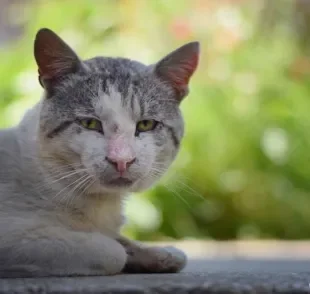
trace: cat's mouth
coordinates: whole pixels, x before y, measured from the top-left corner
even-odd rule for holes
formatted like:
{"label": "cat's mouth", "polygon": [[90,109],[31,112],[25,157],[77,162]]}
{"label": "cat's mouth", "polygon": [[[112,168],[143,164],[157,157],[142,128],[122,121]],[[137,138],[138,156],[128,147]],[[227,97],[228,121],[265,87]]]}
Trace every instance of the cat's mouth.
{"label": "cat's mouth", "polygon": [[118,187],[123,188],[131,186],[133,183],[133,181],[127,178],[123,177],[120,177],[113,179],[105,183],[108,185],[114,187]]}

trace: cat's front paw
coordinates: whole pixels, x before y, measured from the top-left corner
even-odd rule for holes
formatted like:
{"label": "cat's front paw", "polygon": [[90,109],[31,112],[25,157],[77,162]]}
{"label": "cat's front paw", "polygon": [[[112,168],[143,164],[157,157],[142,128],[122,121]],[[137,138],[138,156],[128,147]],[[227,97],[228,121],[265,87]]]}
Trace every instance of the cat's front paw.
{"label": "cat's front paw", "polygon": [[180,272],[186,265],[187,261],[187,257],[184,252],[174,247],[170,246],[166,247],[162,247],[164,248],[156,247],[150,248],[155,251],[158,259],[158,266],[159,272],[164,273],[173,273]]}
{"label": "cat's front paw", "polygon": [[124,269],[124,272],[133,273],[176,273],[182,270],[185,266],[187,262],[187,258],[185,254],[180,250],[176,248],[168,246],[170,247],[156,247],[140,248],[140,250],[134,251],[136,250],[131,251],[128,255],[127,263]]}

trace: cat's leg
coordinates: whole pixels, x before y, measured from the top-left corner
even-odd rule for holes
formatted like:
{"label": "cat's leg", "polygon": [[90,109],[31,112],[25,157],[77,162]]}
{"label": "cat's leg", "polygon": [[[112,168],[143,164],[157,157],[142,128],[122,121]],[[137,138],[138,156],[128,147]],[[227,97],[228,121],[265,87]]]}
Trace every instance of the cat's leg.
{"label": "cat's leg", "polygon": [[181,271],[185,267],[187,260],[186,255],[180,250],[176,248],[172,247],[147,247],[139,244],[133,241],[127,239],[123,237],[120,237],[116,240],[123,245],[128,255],[126,264],[122,272],[129,273],[175,273]]}
{"label": "cat's leg", "polygon": [[14,231],[8,232],[7,236],[1,236],[0,249],[0,277],[27,277],[50,276],[72,276],[76,275],[80,276],[91,275],[111,275],[120,273],[124,267],[127,257],[124,247],[116,241],[99,233],[88,233],[71,231],[61,227],[41,227],[39,228],[33,228],[26,231]]}

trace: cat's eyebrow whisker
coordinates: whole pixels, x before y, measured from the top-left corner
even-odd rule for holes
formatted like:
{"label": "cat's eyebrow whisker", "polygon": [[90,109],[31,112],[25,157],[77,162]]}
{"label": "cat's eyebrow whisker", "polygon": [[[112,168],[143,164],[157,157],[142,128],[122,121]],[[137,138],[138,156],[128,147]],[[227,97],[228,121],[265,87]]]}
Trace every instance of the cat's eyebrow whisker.
{"label": "cat's eyebrow whisker", "polygon": [[[97,99],[96,98],[100,99],[99,94],[100,93],[95,93],[93,89],[86,83],[85,84],[86,86],[90,92],[90,93],[93,97],[93,99]],[[100,91],[102,86],[101,80],[98,84]]]}
{"label": "cat's eyebrow whisker", "polygon": [[[157,93],[159,87],[167,86],[168,84],[168,83],[164,81],[161,81],[159,82],[154,86],[145,90],[143,94],[149,96],[150,96],[155,93]],[[171,100],[176,103],[177,103],[177,99],[169,99]],[[159,100],[163,100],[165,99],[161,99]]]}
{"label": "cat's eyebrow whisker", "polygon": [[160,102],[168,102],[170,101],[176,103],[178,102],[174,99],[163,99],[161,98],[157,100]]}

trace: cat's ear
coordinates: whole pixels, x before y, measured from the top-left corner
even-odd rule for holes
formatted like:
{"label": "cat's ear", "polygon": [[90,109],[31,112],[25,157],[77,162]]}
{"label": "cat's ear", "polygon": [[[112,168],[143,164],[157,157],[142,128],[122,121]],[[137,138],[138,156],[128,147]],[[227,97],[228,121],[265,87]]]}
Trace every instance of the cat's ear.
{"label": "cat's ear", "polygon": [[179,100],[182,100],[188,93],[188,85],[191,77],[195,71],[197,67],[199,59],[199,55],[200,47],[199,42],[191,42],[177,49],[169,54],[156,64],[155,68],[155,72],[160,79],[168,83],[176,90]]}
{"label": "cat's ear", "polygon": [[45,28],[38,30],[34,43],[34,54],[36,62],[38,66],[39,79],[40,83],[43,87],[51,85],[55,81],[65,76],[78,70],[78,69],[81,64],[80,60],[74,51],[56,34],[52,30]]}

